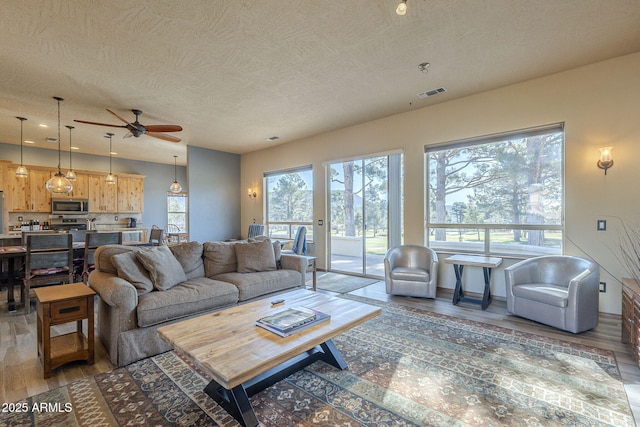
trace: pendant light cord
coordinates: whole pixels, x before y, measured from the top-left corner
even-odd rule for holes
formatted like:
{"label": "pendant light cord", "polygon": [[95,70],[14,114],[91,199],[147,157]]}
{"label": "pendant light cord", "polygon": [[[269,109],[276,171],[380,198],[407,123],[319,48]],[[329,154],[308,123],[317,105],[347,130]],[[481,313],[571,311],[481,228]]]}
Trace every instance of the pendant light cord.
{"label": "pendant light cord", "polygon": [[20,120],[21,124],[20,143],[21,164],[21,167],[23,164],[23,122],[27,119],[23,117],[15,117]]}
{"label": "pendant light cord", "polygon": [[60,123],[60,103],[63,99],[59,97],[54,97],[57,101],[58,110],[57,114],[58,116],[58,173],[61,174],[61,145],[60,138],[61,140]]}

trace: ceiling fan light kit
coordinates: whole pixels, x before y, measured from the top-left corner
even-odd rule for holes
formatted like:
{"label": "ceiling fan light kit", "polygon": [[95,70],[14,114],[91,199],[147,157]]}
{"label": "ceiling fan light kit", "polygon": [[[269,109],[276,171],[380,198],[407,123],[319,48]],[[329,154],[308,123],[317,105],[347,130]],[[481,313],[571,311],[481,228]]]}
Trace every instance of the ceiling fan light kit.
{"label": "ceiling fan light kit", "polygon": [[178,125],[146,125],[146,126],[139,122],[139,117],[143,111],[136,109],[131,110],[136,117],[135,121],[130,123],[125,119],[116,113],[109,109],[105,109],[111,114],[126,125],[119,125],[79,120],[74,120],[75,122],[101,126],[124,128],[130,131],[124,135],[124,138],[133,136],[137,138],[145,134],[152,137],[172,142],[180,142],[181,139],[165,133],[166,132],[178,132],[182,131],[182,127]]}
{"label": "ceiling fan light kit", "polygon": [[58,123],[58,172],[48,180],[45,186],[49,192],[55,195],[65,195],[70,193],[73,189],[73,185],[65,176],[61,171],[60,162],[61,157],[60,134],[60,103],[64,99],[59,97],[52,97],[57,101]]}

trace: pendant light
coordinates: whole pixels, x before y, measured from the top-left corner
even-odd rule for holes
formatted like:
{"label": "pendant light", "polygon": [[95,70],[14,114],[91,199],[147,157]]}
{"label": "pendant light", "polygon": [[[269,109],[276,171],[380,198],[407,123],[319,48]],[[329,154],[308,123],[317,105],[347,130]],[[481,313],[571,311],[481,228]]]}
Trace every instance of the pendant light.
{"label": "pendant light", "polygon": [[70,181],[76,181],[77,178],[75,173],[72,168],[72,145],[71,132],[73,128],[74,130],[74,126],[66,125],[66,126],[69,130],[69,170],[66,175],[66,178]]}
{"label": "pendant light", "polygon": [[181,186],[177,180],[177,157],[178,156],[174,155],[174,180],[170,187],[169,191],[172,193],[178,193],[182,191],[182,187]]}
{"label": "pendant light", "polygon": [[25,178],[29,175],[28,174],[27,168],[23,165],[23,122],[28,119],[21,117],[16,117],[17,119],[21,121],[20,145],[20,165],[16,170],[16,177]]}
{"label": "pendant light", "polygon": [[116,179],[114,175],[112,173],[112,139],[113,133],[107,133],[105,137],[105,138],[109,138],[109,173],[106,178],[106,183],[111,185],[116,184]]}
{"label": "pendant light", "polygon": [[64,99],[59,97],[53,97],[57,101],[58,109],[58,172],[46,182],[46,188],[47,190],[54,195],[67,195],[72,191],[73,187],[72,183],[69,181],[61,171],[60,166],[61,151],[60,130],[60,103]]}

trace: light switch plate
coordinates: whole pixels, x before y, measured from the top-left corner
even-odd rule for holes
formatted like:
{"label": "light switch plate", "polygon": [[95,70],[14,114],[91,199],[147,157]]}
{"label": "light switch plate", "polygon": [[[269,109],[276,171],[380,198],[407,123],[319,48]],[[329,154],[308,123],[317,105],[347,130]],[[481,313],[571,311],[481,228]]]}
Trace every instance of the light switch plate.
{"label": "light switch plate", "polygon": [[600,231],[606,231],[606,220],[597,220],[597,230]]}

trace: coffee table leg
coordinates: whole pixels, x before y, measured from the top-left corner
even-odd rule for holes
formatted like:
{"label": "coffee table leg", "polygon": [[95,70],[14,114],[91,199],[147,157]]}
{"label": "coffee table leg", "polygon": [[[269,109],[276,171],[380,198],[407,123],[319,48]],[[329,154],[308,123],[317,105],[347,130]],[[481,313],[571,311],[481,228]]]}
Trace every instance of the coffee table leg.
{"label": "coffee table leg", "polygon": [[347,368],[347,364],[343,357],[331,339],[321,344],[321,347],[324,352],[324,355],[321,359],[326,362],[339,369],[343,370]]}
{"label": "coffee table leg", "polygon": [[247,427],[254,427],[259,424],[250,402],[244,386],[240,385],[228,390],[219,385],[216,381],[212,380],[203,391],[213,399],[242,424]]}

